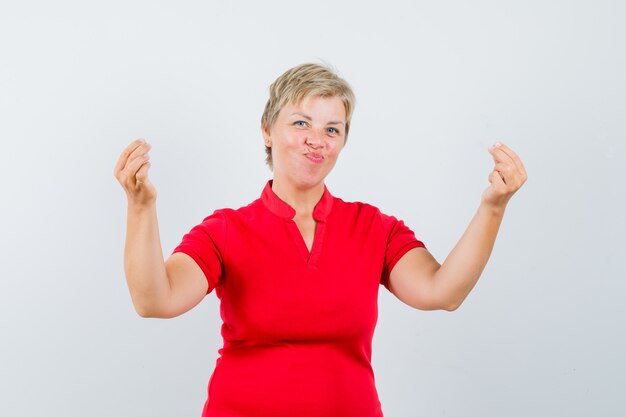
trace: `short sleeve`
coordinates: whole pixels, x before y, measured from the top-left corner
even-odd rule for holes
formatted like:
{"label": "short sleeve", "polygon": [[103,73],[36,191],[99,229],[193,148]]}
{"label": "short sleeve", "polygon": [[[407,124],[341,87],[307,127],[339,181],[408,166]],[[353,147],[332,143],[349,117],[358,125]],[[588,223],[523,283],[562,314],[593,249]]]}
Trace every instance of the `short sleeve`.
{"label": "short sleeve", "polygon": [[384,265],[381,278],[381,282],[388,290],[389,275],[398,261],[410,250],[417,247],[425,247],[424,243],[417,239],[413,231],[405,225],[403,221],[381,213],[381,217],[384,231],[387,238],[384,261]]}
{"label": "short sleeve", "polygon": [[217,210],[216,212],[205,218],[203,222],[193,227],[188,233],[184,235],[180,244],[174,249],[172,253],[182,252],[191,257],[198,265],[204,273],[209,285],[207,293],[211,292],[214,288],[220,285],[223,275],[223,260],[224,248],[226,240],[226,230],[227,226],[225,216]]}

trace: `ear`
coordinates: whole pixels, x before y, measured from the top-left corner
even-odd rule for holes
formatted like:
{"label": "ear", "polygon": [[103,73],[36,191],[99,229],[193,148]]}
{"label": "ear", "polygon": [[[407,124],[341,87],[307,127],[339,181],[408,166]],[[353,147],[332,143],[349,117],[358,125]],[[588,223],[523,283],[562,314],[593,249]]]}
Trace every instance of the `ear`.
{"label": "ear", "polygon": [[271,135],[268,129],[263,125],[262,125],[261,129],[264,140],[265,146],[270,147],[271,147],[272,144]]}

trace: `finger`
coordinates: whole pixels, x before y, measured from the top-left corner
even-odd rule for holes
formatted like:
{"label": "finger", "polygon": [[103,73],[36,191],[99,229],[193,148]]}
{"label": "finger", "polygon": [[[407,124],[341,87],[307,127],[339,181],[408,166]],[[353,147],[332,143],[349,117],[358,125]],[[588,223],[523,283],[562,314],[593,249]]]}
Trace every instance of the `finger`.
{"label": "finger", "polygon": [[[134,150],[129,157],[123,171],[128,173],[126,175],[135,175],[142,163],[150,159],[150,156],[148,152],[151,146],[150,144],[144,143]],[[139,160],[139,164],[137,166],[137,160]]]}
{"label": "finger", "polygon": [[149,161],[149,155],[145,154],[137,157],[128,163],[122,172],[122,178],[127,186],[135,186],[136,182],[136,175],[142,165]]}
{"label": "finger", "polygon": [[124,169],[132,152],[140,146],[145,143],[145,139],[141,138],[135,140],[128,145],[124,150],[120,156],[116,164],[114,171],[114,175],[116,175]]}
{"label": "finger", "polygon": [[499,172],[495,170],[489,174],[488,179],[491,184],[497,187],[502,187],[506,186],[506,182],[502,174],[502,173]]}
{"label": "finger", "polygon": [[151,147],[151,143],[145,142],[138,147],[133,150],[130,155],[129,158],[130,159],[146,154],[150,151]]}
{"label": "finger", "polygon": [[511,164],[501,163],[497,163],[494,168],[494,170],[500,173],[504,181],[510,188],[515,189],[519,189],[523,185],[526,180],[526,175],[522,172],[515,166],[515,167]]}
{"label": "finger", "polygon": [[498,172],[502,175],[506,183],[506,177],[511,178],[520,175],[517,171],[517,167],[514,166],[512,162],[508,163],[503,162],[499,162],[497,163],[496,163],[493,170]]}
{"label": "finger", "polygon": [[499,144],[498,148],[508,155],[510,158],[514,160],[519,159],[518,155],[508,146],[506,144],[499,142],[497,143]]}
{"label": "finger", "polygon": [[501,144],[500,149],[506,153],[513,161],[519,172],[525,176],[526,176],[526,172],[525,168],[521,159],[511,148],[504,144]]}
{"label": "finger", "polygon": [[139,169],[135,175],[136,181],[137,183],[141,183],[148,182],[148,171],[151,165],[150,161],[146,161]]}
{"label": "finger", "polygon": [[502,144],[499,146],[494,146],[490,148],[490,152],[494,157],[495,167],[493,169],[500,172],[505,183],[511,185],[519,183],[522,184],[525,180],[526,175],[522,165],[521,169],[514,159],[505,152],[502,148]]}
{"label": "finger", "polygon": [[499,149],[503,152],[513,161],[515,165],[522,174],[526,175],[526,173],[525,168],[521,159],[512,149],[505,144],[501,143],[500,144]]}
{"label": "finger", "polygon": [[496,171],[496,172],[500,178],[503,184],[505,185],[507,184],[507,180],[504,173],[500,171]]}
{"label": "finger", "polygon": [[510,156],[502,149],[503,144],[502,144],[498,142],[488,148],[489,153],[491,154],[493,158],[495,163],[502,162],[506,162],[510,161],[511,163],[515,163],[514,162]]}

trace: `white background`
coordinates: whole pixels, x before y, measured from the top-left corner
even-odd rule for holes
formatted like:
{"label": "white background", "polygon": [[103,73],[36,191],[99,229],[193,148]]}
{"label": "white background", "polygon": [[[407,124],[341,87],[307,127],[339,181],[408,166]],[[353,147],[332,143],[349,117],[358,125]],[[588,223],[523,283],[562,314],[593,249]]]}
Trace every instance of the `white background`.
{"label": "white background", "polygon": [[286,69],[304,62],[327,62],[352,84],[358,100],[348,144],[327,184],[332,193],[349,201],[366,201],[404,220],[442,263],[473,216],[493,165],[487,146],[500,139],[522,156],[530,178],[511,200],[491,259],[478,285],[460,309],[453,313],[413,311],[381,287],[379,324],[375,335],[373,364],[385,416],[626,416],[626,338],[625,269],[626,239],[626,4],[622,1],[386,1],[381,3],[264,1],[255,2],[204,1],[2,2],[0,6],[0,271],[0,416],[199,416],[221,340],[218,303],[214,293],[188,314],[172,320],[142,319],[134,312],[124,280],[122,258],[125,231],[126,197],[112,174],[117,157],[130,141],[143,136],[153,144],[151,177],[159,192],[158,208],[163,249],[167,256],[187,231],[218,207],[239,207],[258,197],[271,172],[266,168],[259,124],[269,84]]}

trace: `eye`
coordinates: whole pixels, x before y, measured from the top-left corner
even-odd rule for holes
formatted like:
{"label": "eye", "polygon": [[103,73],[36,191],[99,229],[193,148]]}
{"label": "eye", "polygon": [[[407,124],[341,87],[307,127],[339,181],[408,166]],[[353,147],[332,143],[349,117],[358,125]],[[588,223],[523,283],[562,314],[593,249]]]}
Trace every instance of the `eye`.
{"label": "eye", "polygon": [[336,128],[332,127],[328,127],[330,128],[327,128],[327,132],[331,134],[339,134],[339,132]]}
{"label": "eye", "polygon": [[298,127],[306,127],[307,125],[308,124],[304,121],[297,121],[293,123],[295,124],[294,125]]}

